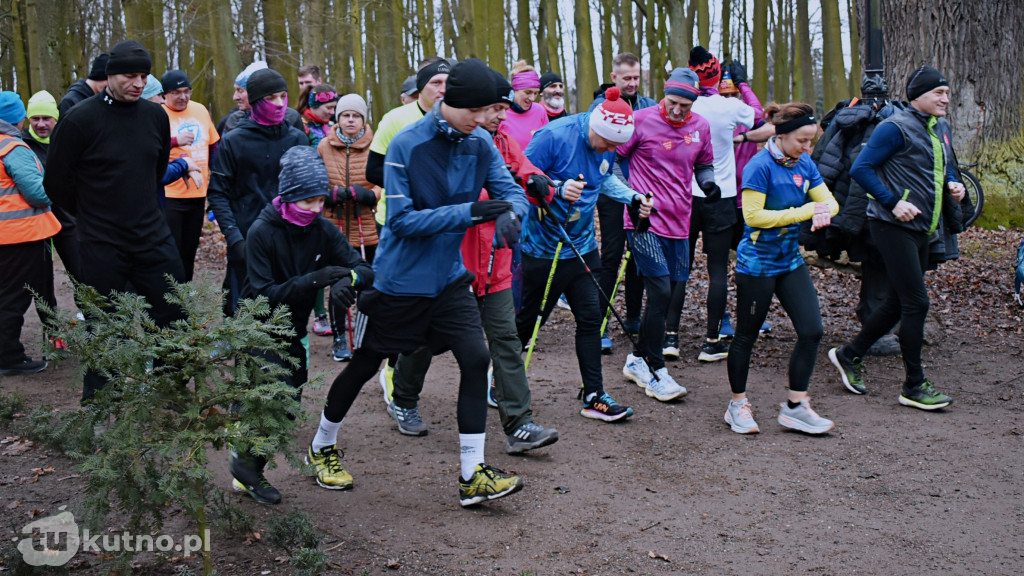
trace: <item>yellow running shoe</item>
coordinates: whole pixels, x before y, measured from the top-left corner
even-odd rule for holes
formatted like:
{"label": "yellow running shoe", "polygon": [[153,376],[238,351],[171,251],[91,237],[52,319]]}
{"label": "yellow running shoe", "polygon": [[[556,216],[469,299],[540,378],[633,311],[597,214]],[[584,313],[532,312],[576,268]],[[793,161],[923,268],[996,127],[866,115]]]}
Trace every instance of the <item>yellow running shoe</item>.
{"label": "yellow running shoe", "polygon": [[385,402],[386,404],[390,405],[393,399],[393,392],[394,386],[393,381],[394,367],[390,366],[390,361],[385,361],[385,364],[379,375],[379,382],[383,390]]}
{"label": "yellow running shoe", "polygon": [[463,507],[474,505],[484,501],[497,499],[514,493],[522,489],[524,485],[520,477],[513,475],[506,476],[504,471],[481,463],[477,465],[473,475],[469,480],[465,482],[460,476],[459,485],[460,502]]}
{"label": "yellow running shoe", "polygon": [[319,485],[324,488],[334,490],[346,490],[353,488],[353,477],[340,465],[340,456],[336,446],[325,447],[315,453],[310,445],[304,462],[309,466]]}

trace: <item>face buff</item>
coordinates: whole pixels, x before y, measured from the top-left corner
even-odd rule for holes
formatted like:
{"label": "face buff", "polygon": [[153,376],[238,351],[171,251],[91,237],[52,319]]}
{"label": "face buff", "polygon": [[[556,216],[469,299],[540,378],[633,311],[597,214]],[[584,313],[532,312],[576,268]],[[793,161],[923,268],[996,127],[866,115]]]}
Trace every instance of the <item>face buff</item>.
{"label": "face buff", "polygon": [[272,126],[282,123],[284,120],[288,104],[287,94],[282,105],[276,105],[263,98],[252,105],[252,119],[259,124],[266,126]]}
{"label": "face buff", "polygon": [[313,223],[319,213],[313,211],[305,210],[297,206],[297,204],[292,202],[283,202],[280,196],[273,198],[272,204],[281,216],[288,222],[303,227],[307,226]]}

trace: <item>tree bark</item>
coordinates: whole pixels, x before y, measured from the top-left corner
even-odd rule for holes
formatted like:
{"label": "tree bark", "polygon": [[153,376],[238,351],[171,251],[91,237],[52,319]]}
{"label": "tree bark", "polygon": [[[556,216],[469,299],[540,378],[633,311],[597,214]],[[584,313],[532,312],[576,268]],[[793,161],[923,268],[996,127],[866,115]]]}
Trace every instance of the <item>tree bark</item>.
{"label": "tree bark", "polygon": [[842,50],[841,28],[838,5],[838,0],[821,0],[821,13],[823,48],[823,70],[824,105],[827,110],[837,102],[851,96],[847,92],[848,83]]}
{"label": "tree bark", "polygon": [[732,48],[731,25],[731,4],[730,0],[722,0],[722,38],[721,53],[725,61],[733,58]]}
{"label": "tree bark", "polygon": [[593,99],[592,92],[599,84],[594,55],[594,46],[592,38],[589,5],[588,0],[575,0],[574,22],[577,38],[577,54],[576,86],[577,110],[586,110]]}
{"label": "tree bark", "polygon": [[773,89],[773,99],[777,102],[788,102],[790,98],[790,71],[789,67],[790,59],[789,41],[790,35],[788,21],[787,0],[778,0],[778,6],[777,17],[773,27],[775,32],[775,40],[773,54],[774,58]]}
{"label": "tree bark", "polygon": [[767,101],[768,83],[768,6],[769,0],[753,0],[754,11],[752,47],[754,72],[751,76],[751,87],[762,101]]}
{"label": "tree bark", "polygon": [[808,5],[808,0],[796,0],[796,31],[793,67],[795,79],[794,86],[794,99],[816,106],[816,94],[813,73],[813,66],[811,50]]}
{"label": "tree bark", "polygon": [[850,43],[851,65],[849,77],[849,93],[852,95],[860,95],[860,87],[862,76],[861,64],[859,48],[860,42],[859,20],[857,4],[858,0],[847,0],[848,6],[848,15]]}
{"label": "tree bark", "polygon": [[516,34],[518,42],[518,59],[524,60],[531,64],[536,62],[535,55],[533,49],[530,8],[530,0],[517,0],[517,32]]}
{"label": "tree bark", "polygon": [[263,14],[265,47],[266,59],[269,67],[282,74],[287,82],[289,94],[298,95],[298,89],[296,72],[297,67],[290,51],[287,15],[288,8],[285,0],[263,0]]}
{"label": "tree bark", "polygon": [[709,3],[705,1],[696,0],[697,8],[697,33],[698,43],[710,50],[710,10]]}
{"label": "tree bark", "polygon": [[687,20],[683,0],[667,0],[670,33],[668,39],[670,57],[673,68],[686,66],[691,45],[692,21]]}

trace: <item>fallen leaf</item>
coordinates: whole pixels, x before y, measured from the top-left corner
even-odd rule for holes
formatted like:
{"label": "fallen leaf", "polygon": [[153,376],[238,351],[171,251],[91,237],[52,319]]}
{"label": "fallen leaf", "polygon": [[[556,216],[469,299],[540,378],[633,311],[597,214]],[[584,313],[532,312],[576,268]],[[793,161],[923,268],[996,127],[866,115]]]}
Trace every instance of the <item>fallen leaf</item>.
{"label": "fallen leaf", "polygon": [[19,500],[14,500],[5,507],[8,509],[13,509],[17,507],[21,504]]}
{"label": "fallen leaf", "polygon": [[652,559],[659,559],[669,563],[671,562],[667,556],[657,553],[653,551],[649,551],[648,556]]}
{"label": "fallen leaf", "polygon": [[398,559],[388,559],[386,565],[385,563],[386,568],[394,570],[400,569],[401,565]]}
{"label": "fallen leaf", "polygon": [[30,449],[34,445],[31,441],[23,439],[17,439],[10,442],[10,445],[5,448],[2,454],[5,455],[20,455]]}

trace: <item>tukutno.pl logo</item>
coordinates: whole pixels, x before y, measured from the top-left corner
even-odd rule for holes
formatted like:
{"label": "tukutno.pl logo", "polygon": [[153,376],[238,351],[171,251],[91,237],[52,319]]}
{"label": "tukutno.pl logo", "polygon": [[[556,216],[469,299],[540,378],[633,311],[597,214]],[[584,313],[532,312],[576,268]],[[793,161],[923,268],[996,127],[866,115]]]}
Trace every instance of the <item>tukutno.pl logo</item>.
{"label": "tukutno.pl logo", "polygon": [[24,562],[31,566],[61,566],[69,562],[79,551],[116,553],[121,551],[132,552],[170,552],[181,553],[186,558],[199,551],[210,551],[209,530],[205,530],[205,539],[197,535],[187,535],[180,544],[170,535],[134,535],[127,532],[97,535],[92,535],[87,527],[80,531],[72,513],[65,510],[66,506],[60,506],[60,513],[34,521],[23,527],[22,532],[26,537],[18,542],[17,549],[22,555]]}

